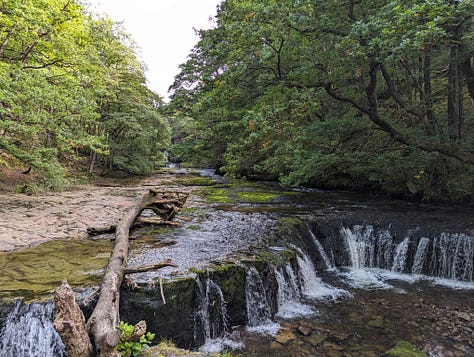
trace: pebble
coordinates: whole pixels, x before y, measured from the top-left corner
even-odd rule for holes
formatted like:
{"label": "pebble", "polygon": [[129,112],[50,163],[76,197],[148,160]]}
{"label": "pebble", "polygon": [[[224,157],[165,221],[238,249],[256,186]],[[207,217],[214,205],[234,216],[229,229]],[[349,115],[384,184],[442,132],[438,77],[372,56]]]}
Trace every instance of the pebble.
{"label": "pebble", "polygon": [[471,321],[471,317],[468,313],[464,312],[459,312],[458,315],[459,318],[465,321],[469,322]]}
{"label": "pebble", "polygon": [[282,345],[286,345],[292,341],[296,339],[296,335],[292,332],[286,329],[280,329],[275,336],[275,340]]}

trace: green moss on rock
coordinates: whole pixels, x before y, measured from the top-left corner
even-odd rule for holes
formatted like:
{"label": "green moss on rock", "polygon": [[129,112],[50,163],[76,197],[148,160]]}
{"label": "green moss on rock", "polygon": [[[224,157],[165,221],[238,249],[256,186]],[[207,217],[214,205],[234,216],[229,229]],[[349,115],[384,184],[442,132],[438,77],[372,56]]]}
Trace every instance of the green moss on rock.
{"label": "green moss on rock", "polygon": [[385,357],[427,357],[427,355],[415,346],[409,342],[405,341],[398,341],[394,347],[383,355]]}

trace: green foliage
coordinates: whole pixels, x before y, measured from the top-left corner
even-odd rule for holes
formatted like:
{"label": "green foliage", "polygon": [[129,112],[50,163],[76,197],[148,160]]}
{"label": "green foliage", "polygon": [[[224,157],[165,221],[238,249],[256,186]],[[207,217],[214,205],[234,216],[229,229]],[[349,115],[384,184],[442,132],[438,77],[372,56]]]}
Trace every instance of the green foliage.
{"label": "green foliage", "polygon": [[122,356],[127,357],[140,355],[143,351],[149,348],[155,336],[153,333],[147,332],[140,337],[139,341],[132,341],[131,338],[133,334],[135,327],[124,322],[122,320],[117,327],[120,332],[120,342],[118,346],[118,350]]}
{"label": "green foliage", "polygon": [[31,166],[43,181],[34,184],[46,188],[59,189],[64,186],[67,166],[91,158],[91,172],[95,163],[134,174],[149,172],[157,163],[163,162],[162,152],[169,140],[169,123],[157,112],[162,99],[147,89],[143,64],[135,58],[136,47],[120,27],[109,19],[90,15],[79,1],[41,0],[7,0],[0,5],[0,95],[0,153],[21,162],[25,166]]}
{"label": "green foliage", "polygon": [[425,200],[460,202],[472,200],[474,186],[470,177],[474,163],[474,109],[462,103],[474,99],[474,89],[466,90],[468,81],[474,80],[472,41],[474,36],[470,15],[474,10],[473,1],[463,0],[453,2],[441,0],[420,3],[412,0],[346,2],[280,1],[246,1],[226,0],[220,5],[215,28],[200,32],[201,39],[175,79],[173,100],[166,110],[175,115],[171,122],[174,140],[171,150],[180,160],[215,166],[228,175],[253,179],[278,179],[283,184],[382,191],[388,194]]}

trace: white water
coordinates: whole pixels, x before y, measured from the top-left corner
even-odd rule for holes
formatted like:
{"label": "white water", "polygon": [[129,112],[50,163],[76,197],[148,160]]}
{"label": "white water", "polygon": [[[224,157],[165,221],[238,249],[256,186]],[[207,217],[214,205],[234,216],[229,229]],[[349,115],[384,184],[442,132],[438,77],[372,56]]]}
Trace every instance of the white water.
{"label": "white water", "polygon": [[[417,245],[416,251],[410,251],[411,238],[410,231],[401,243],[395,245],[389,228],[376,232],[371,225],[361,226],[357,225],[351,228],[342,228],[340,232],[347,250],[350,262],[350,269],[358,271],[352,273],[347,277],[354,283],[358,277],[363,278],[361,286],[378,285],[375,282],[380,274],[366,274],[365,270],[375,268],[384,269],[399,273],[425,274],[434,279],[450,279],[461,282],[473,282],[474,266],[474,237],[466,234],[448,233],[443,233],[431,239],[424,237],[420,238]],[[411,266],[407,266],[408,261],[412,261]],[[424,280],[431,280],[427,276]]]}
{"label": "white water", "polygon": [[[196,279],[199,291],[198,294],[198,299],[199,307],[196,316],[197,320],[200,322],[203,334],[206,342],[210,340],[223,337],[228,327],[228,321],[226,303],[221,289],[215,282],[208,278],[204,285],[199,279]],[[198,334],[196,330],[194,334]]]}
{"label": "white water", "polygon": [[392,266],[391,271],[398,272],[403,272],[405,269],[406,262],[409,243],[411,238],[407,237],[402,241],[402,242],[397,245],[395,249],[395,253]]}
{"label": "white water", "polygon": [[241,349],[245,347],[244,343],[239,342],[226,338],[216,338],[207,340],[205,344],[198,349],[204,353],[215,354],[219,353],[226,349],[233,349],[231,350]]}
{"label": "white water", "polygon": [[352,296],[348,291],[332,286],[323,282],[321,278],[316,275],[316,270],[313,263],[308,255],[298,248],[298,253],[297,260],[301,278],[302,280],[302,291],[304,296],[310,299],[323,300],[335,300],[346,295],[346,297]]}
{"label": "white water", "polygon": [[326,266],[326,269],[335,269],[334,265],[329,258],[326,253],[323,246],[322,245],[310,228],[308,224],[306,224],[309,233],[320,255]]}
{"label": "white water", "polygon": [[275,335],[281,326],[277,323],[272,321],[271,316],[271,311],[260,274],[255,267],[251,267],[247,272],[246,277],[246,297],[247,319],[247,330],[258,333],[267,333],[271,335]]}
{"label": "white water", "polygon": [[460,280],[473,281],[473,275],[474,243],[474,237],[464,234],[452,234],[442,233],[441,235],[433,240],[432,252],[430,262],[430,269],[432,274],[439,277]]}
{"label": "white water", "polygon": [[35,356],[42,357],[59,357],[66,356],[65,348],[59,336],[55,330],[52,322],[54,313],[54,305],[52,301],[47,303],[35,303],[21,306],[21,302],[18,302],[14,309],[10,312],[6,319],[5,324],[0,334],[0,356],[5,357],[31,357]]}
{"label": "white water", "polygon": [[424,237],[419,240],[419,241],[416,252],[415,251],[414,262],[412,268],[412,274],[420,274],[423,272],[423,268],[428,249],[428,248],[430,241],[428,238]]}
{"label": "white water", "polygon": [[278,311],[277,316],[288,319],[300,316],[305,316],[315,314],[315,312],[312,307],[303,303],[299,285],[296,279],[296,275],[292,269],[291,265],[287,264],[284,269],[282,268],[275,270],[275,275],[278,285]]}

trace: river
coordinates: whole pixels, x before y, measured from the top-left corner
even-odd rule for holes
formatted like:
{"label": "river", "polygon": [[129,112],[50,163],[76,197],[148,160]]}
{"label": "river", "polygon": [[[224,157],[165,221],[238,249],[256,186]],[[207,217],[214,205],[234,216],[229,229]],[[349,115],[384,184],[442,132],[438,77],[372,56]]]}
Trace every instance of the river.
{"label": "river", "polygon": [[[174,170],[169,185],[192,191],[190,202],[180,213],[178,228],[148,227],[133,231],[129,265],[142,265],[170,258],[179,266],[158,272],[130,275],[122,292],[121,318],[133,323],[145,317],[150,330],[157,333],[158,338],[171,338],[184,348],[200,348],[208,352],[229,349],[246,356],[378,356],[403,340],[430,356],[474,356],[474,210],[469,207],[443,207],[387,200],[364,194],[314,190],[284,190],[271,183],[251,183],[225,180],[205,171]],[[67,278],[75,289],[80,300],[89,303],[88,297],[100,280],[111,246],[109,235],[96,239],[57,240],[0,256],[1,276],[0,303],[0,350],[2,356],[36,356],[34,339],[49,339],[39,354],[55,356],[64,354],[48,323],[52,315],[47,303],[18,304],[17,299],[22,298],[24,302],[47,301],[62,279]],[[157,287],[159,279],[163,279],[167,305],[163,303]],[[21,352],[17,345],[30,346]]]}

